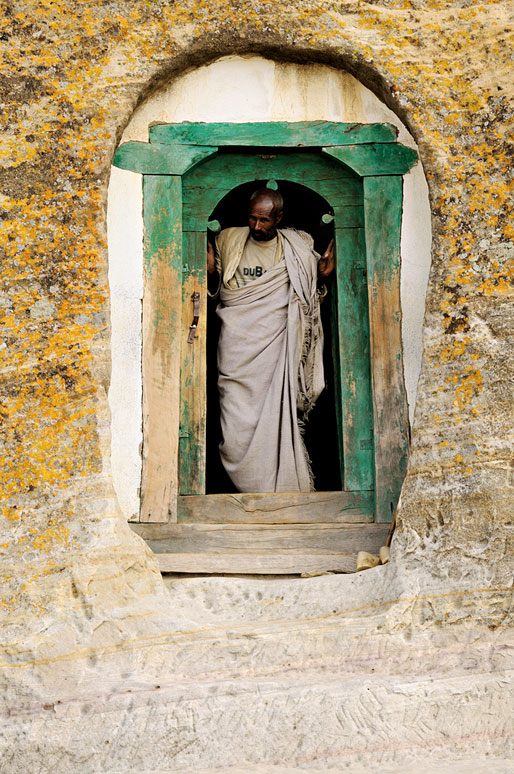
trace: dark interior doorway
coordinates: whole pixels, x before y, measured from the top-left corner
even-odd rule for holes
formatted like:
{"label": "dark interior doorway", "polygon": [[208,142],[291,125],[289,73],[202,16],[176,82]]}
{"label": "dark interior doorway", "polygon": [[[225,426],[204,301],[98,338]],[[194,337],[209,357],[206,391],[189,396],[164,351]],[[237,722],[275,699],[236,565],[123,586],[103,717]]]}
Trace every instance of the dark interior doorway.
{"label": "dark interior doorway", "polygon": [[[330,295],[335,291],[335,281],[332,277],[328,283],[328,293],[320,308],[324,332],[324,359],[326,388],[319,398],[306,426],[304,439],[311,462],[316,491],[341,491],[341,471],[336,412],[336,395],[333,358],[334,334],[338,327],[332,317],[334,306]],[[206,494],[231,493],[237,492],[221,463],[218,449],[221,437],[217,383],[217,345],[219,334],[219,321],[215,311],[217,302],[211,301],[208,309],[207,332],[207,431],[206,454]],[[333,236],[333,225],[322,223],[322,215],[333,215],[333,210],[325,199],[309,188],[286,180],[276,180],[276,184],[284,199],[284,216],[281,226],[306,231],[312,235],[316,251],[322,254]],[[247,225],[248,202],[252,192],[267,185],[268,180],[254,180],[234,188],[222,199],[211,214],[210,220],[218,220],[222,228]]]}

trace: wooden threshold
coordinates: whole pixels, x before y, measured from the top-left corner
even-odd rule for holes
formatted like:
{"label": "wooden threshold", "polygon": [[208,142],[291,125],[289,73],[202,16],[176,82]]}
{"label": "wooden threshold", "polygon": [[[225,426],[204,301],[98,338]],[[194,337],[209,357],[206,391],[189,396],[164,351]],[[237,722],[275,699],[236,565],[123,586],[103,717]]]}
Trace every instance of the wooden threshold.
{"label": "wooden threshold", "polygon": [[233,524],[250,523],[254,524],[335,523],[369,523],[373,521],[374,491],[361,491],[340,492],[276,493],[249,493],[205,495],[184,495],[178,497],[178,523]]}
{"label": "wooden threshold", "polygon": [[157,557],[162,572],[206,573],[293,574],[330,571],[351,572],[355,570],[357,552],[362,550],[377,554],[380,546],[384,544],[389,528],[388,524],[329,524],[325,523],[281,525],[269,524],[130,524],[131,528],[145,540]]}
{"label": "wooden threshold", "polygon": [[297,556],[279,554],[275,555],[258,555],[236,554],[230,557],[223,555],[195,554],[158,554],[157,559],[161,573],[171,573],[241,575],[299,575],[303,573],[322,574],[328,572],[352,573],[356,571],[356,556],[304,554]]}

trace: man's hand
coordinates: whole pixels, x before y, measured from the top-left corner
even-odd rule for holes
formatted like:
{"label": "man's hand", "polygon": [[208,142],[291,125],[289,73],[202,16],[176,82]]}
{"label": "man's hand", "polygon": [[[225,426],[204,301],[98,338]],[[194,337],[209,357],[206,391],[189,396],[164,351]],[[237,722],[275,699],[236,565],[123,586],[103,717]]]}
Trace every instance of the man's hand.
{"label": "man's hand", "polygon": [[214,274],[216,270],[215,255],[214,247],[212,243],[208,240],[207,251],[207,268],[208,274]]}
{"label": "man's hand", "polygon": [[334,240],[332,239],[329,244],[327,248],[323,254],[320,258],[318,262],[318,273],[320,278],[324,279],[328,277],[333,271],[335,266],[334,255]]}

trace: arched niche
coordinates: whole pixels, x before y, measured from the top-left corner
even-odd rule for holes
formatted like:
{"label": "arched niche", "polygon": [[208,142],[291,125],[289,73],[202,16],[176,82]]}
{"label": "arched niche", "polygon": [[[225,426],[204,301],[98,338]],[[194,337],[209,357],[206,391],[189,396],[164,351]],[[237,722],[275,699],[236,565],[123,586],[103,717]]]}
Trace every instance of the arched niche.
{"label": "arched niche", "polygon": [[[325,66],[279,64],[257,57],[228,57],[183,76],[139,108],[126,130],[121,143],[148,140],[150,124],[189,121],[236,123],[267,120],[310,121],[330,120],[339,123],[393,123],[398,129],[398,138],[403,146],[416,147],[399,120],[367,90],[349,75]],[[141,478],[142,370],[141,310],[142,296],[142,198],[141,175],[116,168],[112,174],[109,196],[109,234],[111,287],[113,295],[113,379],[110,396],[113,418],[113,478],[122,507],[129,518],[137,519]],[[417,165],[404,177],[401,225],[401,247],[402,331],[406,389],[412,418],[421,349],[422,314],[429,263],[430,225],[427,189],[421,167]],[[202,161],[201,150],[198,158],[186,162],[195,164]],[[344,149],[340,161],[345,163]]]}

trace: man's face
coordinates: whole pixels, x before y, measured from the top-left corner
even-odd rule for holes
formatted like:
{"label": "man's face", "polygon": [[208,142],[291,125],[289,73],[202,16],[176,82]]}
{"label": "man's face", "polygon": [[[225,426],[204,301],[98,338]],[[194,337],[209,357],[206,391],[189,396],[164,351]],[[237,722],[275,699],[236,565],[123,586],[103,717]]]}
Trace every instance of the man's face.
{"label": "man's face", "polygon": [[266,199],[258,199],[250,204],[248,219],[249,227],[251,236],[257,241],[268,241],[274,238],[277,233],[277,227],[282,217],[282,212],[276,212],[275,204],[271,201]]}

